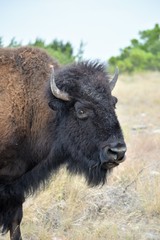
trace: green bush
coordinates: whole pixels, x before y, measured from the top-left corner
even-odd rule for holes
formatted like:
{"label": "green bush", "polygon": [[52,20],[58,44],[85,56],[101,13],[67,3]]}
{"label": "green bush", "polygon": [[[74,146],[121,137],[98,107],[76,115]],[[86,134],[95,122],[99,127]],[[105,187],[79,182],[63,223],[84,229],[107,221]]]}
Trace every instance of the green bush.
{"label": "green bush", "polygon": [[[56,39],[51,42],[52,43],[46,44],[45,41],[39,38],[38,38],[33,42],[31,44],[31,42],[26,45],[31,46],[41,48],[46,50],[50,56],[54,58],[61,64],[67,64],[72,63],[76,60],[80,60],[83,58],[84,46],[83,42],[81,42],[78,50],[77,54],[74,54],[74,50],[73,47],[70,42],[67,42],[65,43]],[[12,38],[8,46],[6,47],[18,47],[22,46],[22,44],[16,41],[15,38]],[[2,37],[0,37],[0,47],[4,47]]]}
{"label": "green bush", "polygon": [[121,72],[132,72],[137,71],[152,70],[156,70],[160,71],[160,25],[156,24],[153,29],[140,32],[139,31],[140,39],[141,40],[133,39],[131,41],[131,45],[123,49],[121,49],[121,53],[119,56],[115,57],[111,57],[108,62],[111,69],[112,68],[116,66],[120,68]]}

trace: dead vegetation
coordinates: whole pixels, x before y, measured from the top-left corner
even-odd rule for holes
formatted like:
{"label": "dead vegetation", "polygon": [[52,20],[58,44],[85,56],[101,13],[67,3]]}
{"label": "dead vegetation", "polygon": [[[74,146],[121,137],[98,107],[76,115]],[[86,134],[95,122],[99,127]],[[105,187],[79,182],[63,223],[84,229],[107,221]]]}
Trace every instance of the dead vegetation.
{"label": "dead vegetation", "polygon": [[[123,129],[128,148],[126,161],[113,171],[113,174],[109,177],[108,182],[105,186],[97,188],[88,188],[82,178],[76,176],[72,177],[67,175],[66,171],[62,169],[57,176],[53,176],[53,180],[48,188],[33,198],[28,199],[24,206],[24,216],[22,226],[22,234],[24,240],[103,240],[160,240],[160,140],[160,73],[144,73],[132,76],[124,75],[121,77],[117,85],[115,95],[119,97],[119,102],[117,106],[117,113]],[[0,239],[9,239],[5,236]]]}

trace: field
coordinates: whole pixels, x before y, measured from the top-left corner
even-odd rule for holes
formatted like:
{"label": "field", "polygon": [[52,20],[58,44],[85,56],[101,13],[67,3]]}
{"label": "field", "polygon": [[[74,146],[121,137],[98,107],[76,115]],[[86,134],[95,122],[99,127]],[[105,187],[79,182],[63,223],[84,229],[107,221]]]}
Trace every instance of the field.
{"label": "field", "polygon": [[[24,206],[24,216],[22,224],[22,234],[24,240],[160,240],[160,73],[155,72],[153,73],[143,73],[135,75],[125,75],[121,76],[115,90],[114,95],[118,97],[119,101],[117,105],[117,114],[123,130],[128,149],[126,161],[116,168],[108,179],[108,183],[102,187],[94,188],[89,188],[81,177],[69,176],[63,168],[57,176],[53,176],[53,180],[46,190],[27,200]],[[0,237],[0,240],[9,239],[8,236]]]}

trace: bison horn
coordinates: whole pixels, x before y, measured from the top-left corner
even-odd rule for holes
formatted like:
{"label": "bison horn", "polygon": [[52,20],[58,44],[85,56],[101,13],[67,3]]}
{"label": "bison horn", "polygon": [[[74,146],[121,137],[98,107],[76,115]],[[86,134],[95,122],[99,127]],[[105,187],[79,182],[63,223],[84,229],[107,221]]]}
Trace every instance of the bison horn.
{"label": "bison horn", "polygon": [[109,84],[110,86],[110,87],[111,92],[114,88],[118,78],[119,72],[119,71],[118,67],[116,67],[114,75],[112,79]]}
{"label": "bison horn", "polygon": [[52,93],[56,98],[66,101],[70,101],[70,95],[69,97],[68,93],[61,91],[56,85],[54,75],[54,70],[53,65],[49,66],[53,69],[52,70],[50,82],[50,85]]}

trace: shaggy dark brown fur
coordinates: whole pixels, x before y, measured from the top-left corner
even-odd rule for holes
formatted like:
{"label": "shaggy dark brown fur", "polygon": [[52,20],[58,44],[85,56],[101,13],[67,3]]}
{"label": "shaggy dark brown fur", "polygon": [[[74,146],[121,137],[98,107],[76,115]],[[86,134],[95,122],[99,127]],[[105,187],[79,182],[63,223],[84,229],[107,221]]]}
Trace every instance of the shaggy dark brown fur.
{"label": "shaggy dark brown fur", "polygon": [[[20,224],[22,217],[22,205],[26,197],[36,191],[40,185],[44,185],[52,174],[56,171],[64,164],[71,173],[76,173],[83,174],[90,185],[94,186],[105,182],[108,172],[122,161],[126,150],[122,132],[114,110],[116,102],[116,98],[111,95],[111,91],[109,78],[104,65],[97,62],[86,62],[76,63],[65,67],[61,67],[42,50],[28,47],[24,47],[16,49],[0,49],[0,155],[0,224],[3,233],[10,231],[11,240],[21,240]],[[51,64],[54,68],[54,76],[56,84],[60,90],[67,92],[70,97],[70,101],[65,101],[53,96],[50,87],[50,79],[52,75]]]}
{"label": "shaggy dark brown fur", "polygon": [[[48,134],[46,130],[48,126],[47,122],[49,122],[54,115],[53,111],[48,108],[48,103],[45,96],[45,86],[50,78],[51,71],[50,64],[53,64],[56,69],[58,67],[57,63],[52,60],[46,53],[38,49],[27,48],[11,49],[0,49],[0,131],[1,135],[0,142],[0,183],[8,181],[9,182],[26,172],[35,164],[33,159],[27,158],[27,162],[25,165],[24,159],[19,155],[23,155],[23,151],[22,146],[27,145],[31,140],[37,155],[40,159],[44,158],[46,154],[44,150],[45,148],[47,153],[50,146],[48,146]],[[37,153],[37,146],[39,151]]]}
{"label": "shaggy dark brown fur", "polygon": [[[25,47],[26,48],[12,49],[0,49],[0,136],[0,188],[5,185],[11,183],[15,180],[34,167],[37,163],[37,158],[39,162],[46,157],[51,146],[51,138],[48,132],[48,124],[54,117],[54,112],[48,107],[48,103],[45,96],[46,92],[44,90],[48,81],[50,78],[51,71],[50,64],[54,65],[55,70],[59,65],[49,57],[44,51],[37,49]],[[8,192],[3,190],[3,194],[0,194],[0,225],[3,226],[3,232],[12,229],[12,224],[16,215],[16,213],[21,206],[24,200],[23,191],[20,197],[13,192],[10,198],[5,196]],[[15,234],[14,239],[17,239]]]}

